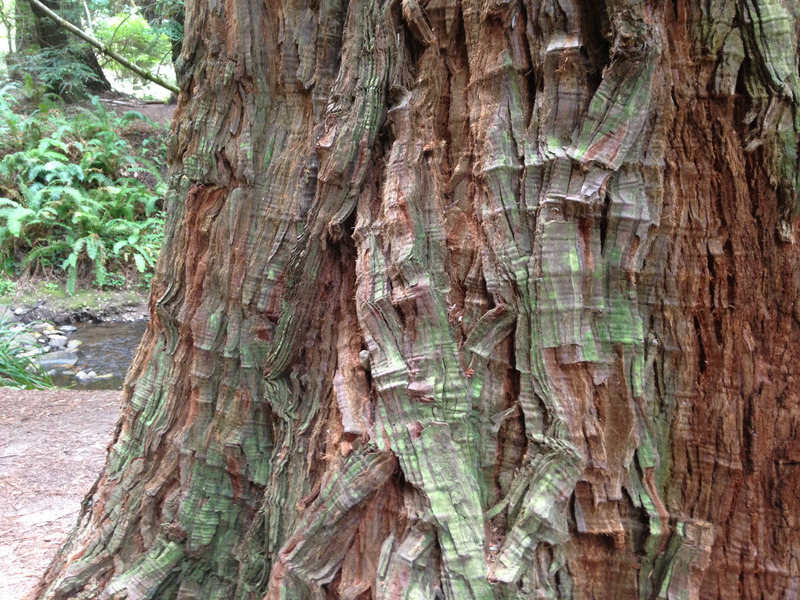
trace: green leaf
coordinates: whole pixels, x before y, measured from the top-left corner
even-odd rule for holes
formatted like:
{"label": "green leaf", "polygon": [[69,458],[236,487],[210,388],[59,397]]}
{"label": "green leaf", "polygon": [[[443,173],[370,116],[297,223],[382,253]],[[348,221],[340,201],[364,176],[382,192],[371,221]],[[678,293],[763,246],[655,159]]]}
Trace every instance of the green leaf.
{"label": "green leaf", "polygon": [[145,261],[141,254],[136,253],[138,254],[134,254],[134,259],[138,272],[144,273],[146,269]]}
{"label": "green leaf", "polygon": [[7,227],[10,234],[15,238],[20,237],[23,225],[26,218],[35,214],[34,211],[26,208],[21,207],[9,215],[7,221]]}
{"label": "green leaf", "polygon": [[86,238],[86,251],[88,256],[90,260],[95,261],[98,255],[99,250],[95,236],[91,236]]}
{"label": "green leaf", "polygon": [[66,270],[75,268],[77,264],[78,254],[77,252],[73,251],[68,256],[62,263],[61,267]]}
{"label": "green leaf", "polygon": [[44,169],[48,171],[60,170],[67,166],[63,162],[51,160],[44,164]]}
{"label": "green leaf", "polygon": [[73,265],[69,270],[68,274],[67,287],[67,292],[69,295],[73,295],[75,291],[77,280],[77,268]]}

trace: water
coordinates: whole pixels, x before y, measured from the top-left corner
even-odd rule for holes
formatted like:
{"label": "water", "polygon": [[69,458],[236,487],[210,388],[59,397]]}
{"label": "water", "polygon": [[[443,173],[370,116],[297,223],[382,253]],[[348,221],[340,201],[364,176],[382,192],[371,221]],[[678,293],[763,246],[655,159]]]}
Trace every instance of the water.
{"label": "water", "polygon": [[74,376],[58,374],[51,376],[56,387],[72,387],[76,389],[101,390],[117,390],[122,388],[125,375],[146,328],[146,321],[138,321],[133,323],[123,322],[119,323],[75,324],[78,329],[69,336],[70,340],[78,339],[84,343],[77,348],[78,360],[75,370],[94,371],[99,375],[112,374],[111,379],[91,380],[85,383],[79,382]]}

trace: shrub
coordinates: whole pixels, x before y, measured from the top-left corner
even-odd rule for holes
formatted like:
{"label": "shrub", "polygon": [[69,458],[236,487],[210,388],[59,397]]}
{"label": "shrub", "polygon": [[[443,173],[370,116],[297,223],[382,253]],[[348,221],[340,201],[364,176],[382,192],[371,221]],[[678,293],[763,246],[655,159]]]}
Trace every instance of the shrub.
{"label": "shrub", "polygon": [[10,60],[11,73],[17,78],[23,79],[27,95],[38,101],[47,92],[71,99],[87,98],[87,90],[99,81],[98,77],[84,61],[79,58],[80,52],[76,44],[63,48],[33,49],[23,52],[15,53]]}
{"label": "shrub", "polygon": [[39,127],[30,129],[38,135],[14,136],[0,152],[0,252],[0,260],[21,256],[20,266],[29,269],[51,265],[66,272],[68,292],[73,294],[80,272],[88,270],[93,273],[95,284],[105,285],[109,268],[122,269],[129,268],[143,274],[154,265],[163,232],[163,219],[160,214],[160,199],[164,189],[158,163],[148,156],[154,153],[149,147],[137,155],[121,133],[122,128],[135,120],[146,120],[140,113],[130,112],[120,117],[107,111],[95,97],[89,109],[81,109],[67,119],[63,110],[52,105],[39,110],[35,119]]}
{"label": "shrub", "polygon": [[0,157],[7,153],[23,149],[40,138],[39,124],[35,118],[35,114],[26,116],[20,114],[15,110],[18,105],[17,95],[23,95],[19,84],[11,82],[0,86]]}
{"label": "shrub", "polygon": [[[168,36],[161,32],[153,30],[146,20],[135,13],[120,13],[97,23],[95,30],[96,36],[113,50],[129,59],[136,65],[145,69],[151,73],[169,77],[171,76],[171,42]],[[111,60],[105,67],[115,71],[119,77],[143,84],[147,82],[134,73]],[[170,66],[170,68],[163,69],[164,73],[160,73],[164,65]]]}

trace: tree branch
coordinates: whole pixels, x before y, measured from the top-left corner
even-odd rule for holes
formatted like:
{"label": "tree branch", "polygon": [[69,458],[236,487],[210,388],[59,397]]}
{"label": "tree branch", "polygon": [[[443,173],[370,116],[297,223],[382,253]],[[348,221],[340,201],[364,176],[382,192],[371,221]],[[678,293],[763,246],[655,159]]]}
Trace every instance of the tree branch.
{"label": "tree branch", "polygon": [[135,73],[141,77],[150,81],[174,93],[179,93],[178,87],[170,84],[161,78],[153,75],[119,55],[104,44],[96,39],[90,36],[74,25],[61,17],[47,7],[38,0],[28,0],[31,4],[40,10],[62,27],[85,41],[99,50],[104,54]]}

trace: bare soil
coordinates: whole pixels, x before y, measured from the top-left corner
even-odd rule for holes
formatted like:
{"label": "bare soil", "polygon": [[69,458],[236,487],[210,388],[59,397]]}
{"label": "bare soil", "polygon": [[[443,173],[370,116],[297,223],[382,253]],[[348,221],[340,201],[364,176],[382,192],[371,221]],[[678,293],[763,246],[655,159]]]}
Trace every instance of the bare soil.
{"label": "bare soil", "polygon": [[154,128],[148,121],[136,120],[130,121],[121,133],[133,146],[141,144],[143,139],[164,133],[165,130],[169,130],[174,112],[177,104],[168,104],[156,102],[144,103],[134,98],[127,98],[123,96],[105,97],[101,99],[106,110],[114,112],[119,116],[131,111],[137,112],[160,127]]}
{"label": "bare soil", "polygon": [[73,296],[67,296],[62,287],[54,291],[46,289],[46,280],[30,281],[17,280],[17,294],[12,297],[0,298],[0,315],[7,310],[22,309],[23,313],[15,316],[17,320],[28,323],[35,321],[47,321],[58,324],[93,321],[98,322],[130,322],[146,319],[148,315],[147,294],[142,290],[114,290],[78,289]]}
{"label": "bare soil", "polygon": [[59,390],[37,392],[2,389],[0,393],[0,598],[4,600],[21,600],[35,585],[58,548],[76,522],[80,504],[101,470],[114,427],[119,415],[119,392]]}
{"label": "bare soil", "polygon": [[[106,109],[112,110],[119,115],[129,111],[135,111],[140,113],[154,122],[162,125],[169,126],[176,107],[176,104],[168,104],[155,102],[149,103],[143,103],[135,99],[125,99],[123,96],[118,98],[104,98],[103,101]],[[138,125],[144,128],[146,133],[150,133],[150,129],[143,124]]]}

